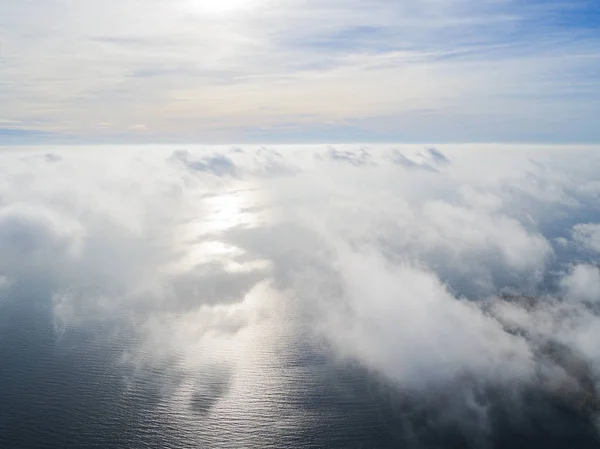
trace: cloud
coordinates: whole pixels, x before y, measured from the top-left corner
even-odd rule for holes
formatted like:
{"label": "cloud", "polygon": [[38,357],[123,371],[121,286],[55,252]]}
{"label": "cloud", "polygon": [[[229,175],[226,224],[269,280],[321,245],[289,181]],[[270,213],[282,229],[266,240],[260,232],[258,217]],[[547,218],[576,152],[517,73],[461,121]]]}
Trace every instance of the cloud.
{"label": "cloud", "polygon": [[426,149],[428,154],[436,163],[440,164],[444,164],[449,163],[449,159],[439,150],[434,147],[430,147]]}
{"label": "cloud", "polygon": [[463,376],[472,376],[479,381],[521,382],[533,375],[532,356],[526,342],[504,332],[500,324],[484,314],[470,302],[457,299],[433,272],[408,265],[392,266],[375,255],[366,255],[350,252],[340,254],[340,271],[350,311],[348,317],[342,314],[338,325],[332,332],[332,336],[343,349],[367,364],[387,374],[403,388],[430,391],[449,384]]}
{"label": "cloud", "polygon": [[600,224],[579,224],[574,226],[572,231],[573,237],[576,243],[580,245],[584,248],[588,250],[593,252],[600,253]]}
{"label": "cloud", "polygon": [[[44,148],[2,152],[0,156],[0,309],[30,298],[47,313],[60,345],[83,334],[93,334],[95,344],[108,346],[126,378],[133,382],[158,373],[159,394],[181,419],[214,419],[231,407],[242,415],[246,402],[260,406],[247,384],[255,382],[290,396],[281,405],[293,420],[301,413],[319,415],[318,406],[302,406],[291,396],[308,388],[297,371],[318,369],[310,363],[322,363],[348,373],[354,363],[400,395],[406,428],[414,428],[414,445],[424,447],[433,435],[461,435],[472,448],[499,443],[501,435],[544,434],[533,422],[548,422],[545,437],[566,438],[563,423],[576,423],[582,434],[594,428],[599,408],[600,361],[598,357],[600,278],[594,247],[598,208],[594,187],[598,154],[592,148],[441,146],[437,149],[389,145],[283,146],[191,147],[186,150],[132,147]],[[398,155],[436,171],[393,163]],[[287,376],[270,376],[270,368]],[[422,418],[432,426],[423,431]]]}
{"label": "cloud", "polygon": [[435,168],[423,161],[416,162],[410,159],[400,152],[396,150],[394,153],[393,162],[398,165],[411,169],[421,169],[427,171],[431,171],[436,172],[437,170]]}
{"label": "cloud", "polygon": [[192,160],[189,152],[185,150],[177,150],[170,156],[170,160],[179,162],[192,171],[206,172],[211,173],[217,176],[235,175],[236,171],[236,168],[233,162],[226,155],[218,155],[206,156],[199,160]]}
{"label": "cloud", "polygon": [[[179,0],[174,2],[128,0],[108,6],[97,0],[75,5],[71,0],[59,0],[39,5],[35,12],[24,3],[0,2],[2,34],[2,57],[7,82],[0,85],[3,100],[0,110],[4,123],[38,131],[4,130],[13,142],[48,139],[68,141],[219,142],[268,140],[345,141],[352,135],[364,140],[455,141],[598,141],[591,119],[598,113],[598,33],[582,17],[594,17],[598,7],[582,0],[565,6],[564,2],[481,2],[458,0],[415,2],[383,0],[366,7],[360,0],[290,1],[223,2],[229,6],[217,14],[202,1]],[[52,21],[61,21],[57,31]],[[338,126],[320,126],[334,121]],[[266,130],[257,138],[256,129]]]}
{"label": "cloud", "polygon": [[0,249],[4,255],[2,262],[4,273],[10,273],[14,270],[35,270],[38,265],[50,265],[53,259],[62,255],[76,258],[78,253],[80,252],[85,230],[78,221],[60,215],[48,209],[17,203],[3,208],[0,214]]}
{"label": "cloud", "polygon": [[130,130],[135,131],[146,131],[148,128],[148,126],[144,124],[137,124],[135,125],[131,125],[129,128]]}
{"label": "cloud", "polygon": [[371,163],[371,157],[366,148],[362,148],[358,153],[351,151],[341,151],[337,150],[333,147],[329,147],[329,156],[331,160],[338,162],[344,162],[352,165],[359,166],[365,165]]}
{"label": "cloud", "polygon": [[584,264],[580,264],[573,267],[571,271],[566,277],[562,279],[562,284],[567,298],[582,301],[588,301],[592,303],[597,303],[600,299],[600,270],[597,266]]}

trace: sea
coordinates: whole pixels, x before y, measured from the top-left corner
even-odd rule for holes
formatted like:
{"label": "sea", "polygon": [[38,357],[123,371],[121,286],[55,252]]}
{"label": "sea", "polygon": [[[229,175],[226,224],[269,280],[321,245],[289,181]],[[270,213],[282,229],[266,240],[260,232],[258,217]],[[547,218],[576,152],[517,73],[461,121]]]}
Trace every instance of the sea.
{"label": "sea", "polygon": [[338,360],[325,349],[302,341],[302,335],[278,335],[278,345],[266,345],[262,352],[260,336],[248,344],[259,346],[242,369],[233,374],[224,369],[202,374],[201,387],[192,387],[192,395],[178,393],[164,389],[178,375],[167,365],[135,370],[122,361],[118,338],[98,340],[96,332],[74,331],[57,338],[48,303],[25,287],[20,297],[3,306],[0,318],[0,447],[4,449],[33,448],[397,448],[463,448],[474,447],[509,448],[600,448],[595,430],[588,420],[568,410],[532,397],[533,405],[516,420],[499,412],[493,430],[472,436],[466,429],[439,421],[434,409],[419,405],[419,397],[408,397],[392,384],[357,364]]}

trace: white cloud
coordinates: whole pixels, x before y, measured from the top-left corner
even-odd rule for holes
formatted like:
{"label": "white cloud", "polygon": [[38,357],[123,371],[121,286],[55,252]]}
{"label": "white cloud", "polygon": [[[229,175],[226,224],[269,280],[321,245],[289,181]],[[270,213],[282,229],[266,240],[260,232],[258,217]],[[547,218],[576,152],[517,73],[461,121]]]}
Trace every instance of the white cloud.
{"label": "white cloud", "polygon": [[569,275],[562,280],[562,285],[565,290],[565,295],[570,299],[593,302],[600,302],[600,270],[597,266],[591,265],[579,264],[572,269]]}
{"label": "white cloud", "polygon": [[[246,374],[255,363],[287,369],[271,359],[296,347],[317,347],[321,357],[331,355],[334,363],[353,361],[390,382],[418,406],[451,421],[462,432],[476,434],[494,426],[494,409],[519,410],[525,415],[539,413],[523,399],[528,391],[578,410],[582,397],[594,397],[600,378],[600,361],[596,350],[600,280],[594,252],[579,244],[594,235],[589,224],[599,222],[595,198],[577,187],[595,180],[599,154],[590,148],[484,147],[439,146],[435,151],[414,146],[342,145],[338,146],[216,147],[116,147],[7,149],[0,156],[0,273],[3,307],[30,296],[50,309],[58,337],[67,338],[75,327],[120,350],[119,361],[137,376],[168,370],[162,395],[184,417],[194,406],[206,416],[249,394]],[[198,396],[207,395],[217,376],[221,381],[212,400],[198,404]],[[593,413],[585,408],[582,420],[592,419]],[[266,377],[256,382],[287,382]],[[400,155],[412,163],[394,163]]]}
{"label": "white cloud", "polygon": [[[339,264],[346,302],[334,313],[337,323],[327,328],[330,337],[346,354],[358,358],[372,368],[383,372],[404,389],[426,392],[434,391],[466,376],[480,382],[522,382],[530,380],[533,375],[532,355],[525,341],[506,333],[498,322],[485,315],[472,302],[456,299],[432,272],[407,265],[393,266],[376,256],[350,252],[341,252]],[[348,313],[344,313],[344,307],[349,307]]]}
{"label": "white cloud", "polygon": [[572,231],[573,237],[576,243],[580,245],[586,249],[600,254],[600,224],[585,223],[587,224],[579,224],[574,226]]}

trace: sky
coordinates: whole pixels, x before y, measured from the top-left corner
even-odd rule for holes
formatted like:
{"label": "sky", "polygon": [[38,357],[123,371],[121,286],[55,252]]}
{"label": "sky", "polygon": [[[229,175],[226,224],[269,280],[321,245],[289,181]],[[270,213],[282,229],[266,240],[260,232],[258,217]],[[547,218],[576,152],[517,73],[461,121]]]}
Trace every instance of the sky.
{"label": "sky", "polygon": [[203,143],[270,142],[500,142],[600,142],[597,118],[600,112],[600,4],[595,0],[369,0],[123,0],[115,3],[98,0],[0,0],[0,143],[123,143],[192,142]]}

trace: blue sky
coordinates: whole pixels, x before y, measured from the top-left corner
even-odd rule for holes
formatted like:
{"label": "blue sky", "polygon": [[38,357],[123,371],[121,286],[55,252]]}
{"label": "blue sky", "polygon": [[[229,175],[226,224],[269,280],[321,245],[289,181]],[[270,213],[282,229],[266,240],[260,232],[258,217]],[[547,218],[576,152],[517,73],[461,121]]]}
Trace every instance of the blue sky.
{"label": "blue sky", "polygon": [[98,0],[0,0],[0,143],[196,142],[200,143],[401,141],[412,142],[600,142],[600,5],[599,1],[427,0],[285,0],[128,0],[109,2]]}

